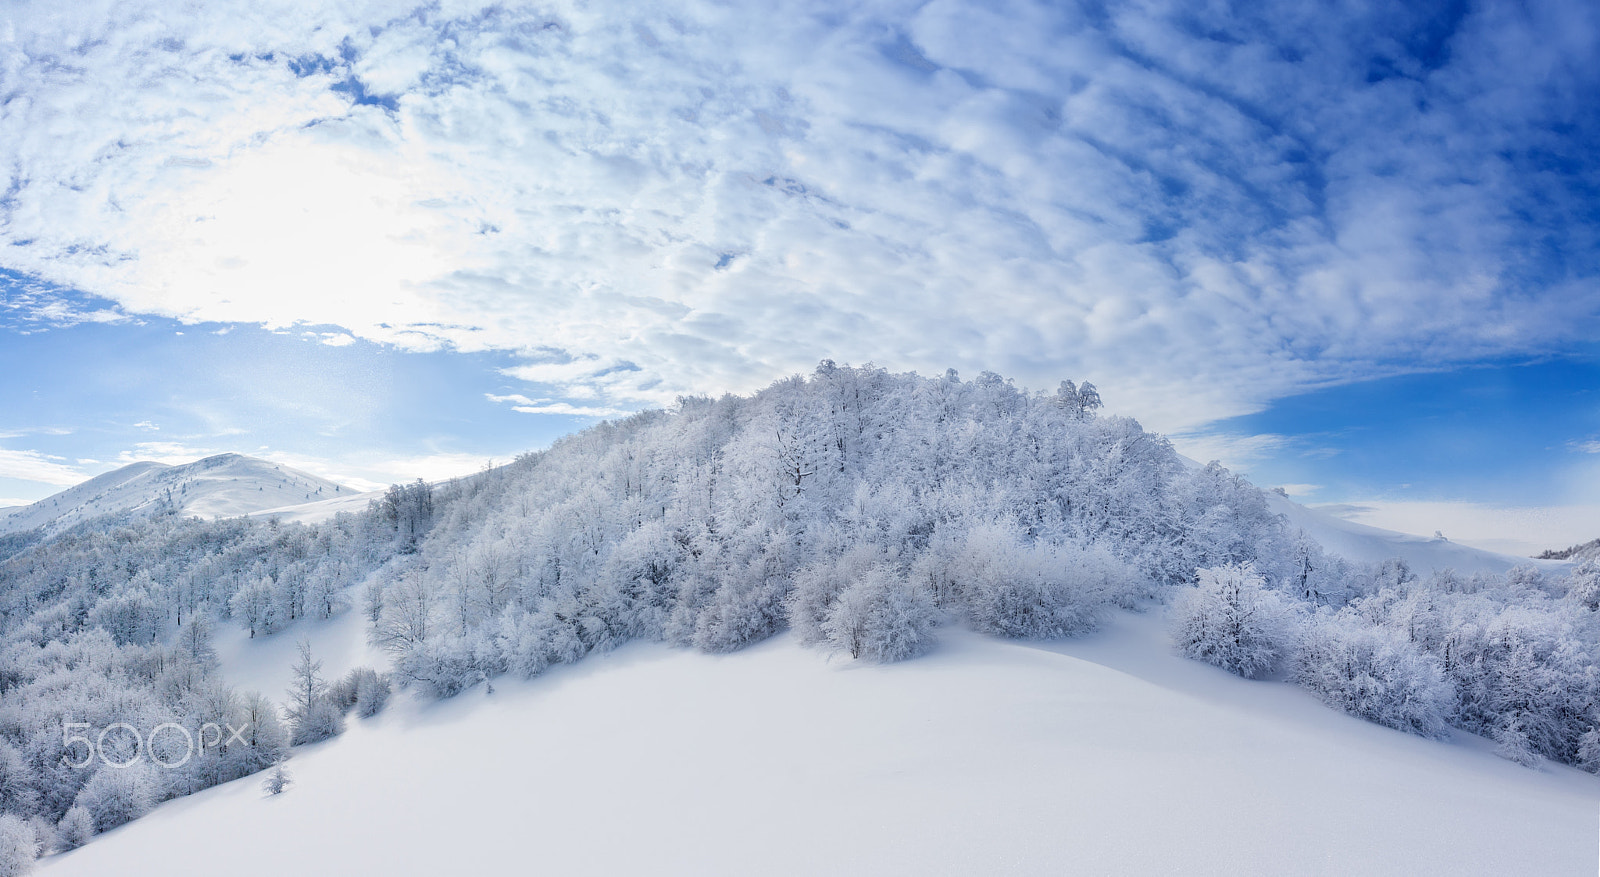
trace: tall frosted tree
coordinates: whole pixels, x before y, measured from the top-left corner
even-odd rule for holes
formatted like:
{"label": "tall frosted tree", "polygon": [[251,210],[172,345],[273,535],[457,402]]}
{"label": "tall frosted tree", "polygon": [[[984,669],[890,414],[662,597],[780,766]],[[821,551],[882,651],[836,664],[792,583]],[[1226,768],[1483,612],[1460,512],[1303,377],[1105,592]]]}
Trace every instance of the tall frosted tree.
{"label": "tall frosted tree", "polygon": [[287,693],[285,712],[291,728],[291,745],[299,745],[318,742],[343,732],[343,716],[328,696],[328,685],[321,674],[322,662],[314,658],[309,640],[301,639],[297,645],[297,660],[293,667],[293,681]]}

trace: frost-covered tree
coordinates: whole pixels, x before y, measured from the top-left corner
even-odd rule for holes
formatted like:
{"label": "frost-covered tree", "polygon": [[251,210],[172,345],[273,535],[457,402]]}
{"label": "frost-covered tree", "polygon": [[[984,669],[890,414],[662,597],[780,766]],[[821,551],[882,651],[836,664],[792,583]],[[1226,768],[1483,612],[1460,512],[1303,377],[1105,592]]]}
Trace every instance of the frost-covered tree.
{"label": "frost-covered tree", "polygon": [[366,668],[359,668],[352,672],[355,684],[354,711],[359,718],[366,718],[376,715],[385,708],[391,695],[391,687],[388,677]]}
{"label": "frost-covered tree", "polygon": [[1442,736],[1456,696],[1439,660],[1424,653],[1398,631],[1372,626],[1352,613],[1342,613],[1319,619],[1309,626],[1293,659],[1290,675],[1294,682],[1312,691],[1329,706],[1376,723],[1428,737]]}
{"label": "frost-covered tree", "polygon": [[1124,586],[1124,575],[1118,563],[1106,555],[1037,542],[1028,545],[1013,528],[985,523],[971,529],[961,550],[951,561],[950,573],[976,630],[1007,637],[1057,637],[1074,635],[1094,628],[1113,592]]}
{"label": "frost-covered tree", "polygon": [[159,785],[158,779],[147,765],[140,763],[124,768],[105,765],[97,769],[76,797],[75,805],[87,811],[91,818],[96,832],[104,832],[138,818],[150,810],[156,802]]}
{"label": "frost-covered tree", "polygon": [[94,825],[93,818],[87,809],[80,805],[74,805],[68,809],[59,822],[57,835],[61,848],[65,850],[74,849],[88,842],[94,836]]}
{"label": "frost-covered tree", "polygon": [[321,674],[322,661],[314,659],[310,641],[302,638],[297,645],[297,659],[293,669],[292,683],[288,691],[285,712],[291,728],[290,739],[291,745],[300,745],[317,742],[342,733],[344,729],[342,712],[328,698],[328,686]]}
{"label": "frost-covered tree", "polygon": [[38,854],[36,833],[27,822],[16,816],[8,813],[0,815],[0,877],[21,877],[32,872]]}
{"label": "frost-covered tree", "polygon": [[289,731],[285,729],[279,717],[279,711],[265,695],[251,691],[242,696],[239,718],[244,730],[245,751],[237,754],[244,764],[244,772],[254,772],[262,769],[284,757],[290,738]]}
{"label": "frost-covered tree", "polygon": [[938,615],[931,593],[918,583],[909,581],[890,564],[877,564],[844,589],[832,604],[822,625],[828,643],[838,650],[849,653],[851,657],[883,662],[903,660],[921,654],[931,646]]}
{"label": "frost-covered tree", "polygon": [[354,710],[360,718],[370,717],[383,709],[390,695],[391,689],[387,676],[369,667],[356,667],[329,687],[329,699],[342,714]]}
{"label": "frost-covered tree", "polygon": [[1589,558],[1579,562],[1568,574],[1566,581],[1567,599],[1589,611],[1594,612],[1600,611],[1600,559]]}
{"label": "frost-covered tree", "polygon": [[1279,594],[1267,588],[1264,578],[1248,563],[1198,570],[1198,585],[1179,594],[1172,606],[1173,635],[1176,643],[1187,656],[1210,663],[1246,678],[1256,678],[1272,672],[1294,650],[1297,632],[1291,610]]}
{"label": "frost-covered tree", "polygon": [[31,774],[20,750],[8,740],[0,736],[0,811],[20,815],[38,812],[40,802],[38,792],[33,788]]}
{"label": "frost-covered tree", "polygon": [[216,666],[216,653],[212,643],[213,632],[211,619],[206,614],[193,614],[178,628],[177,647],[184,659],[194,665],[210,669]]}
{"label": "frost-covered tree", "polygon": [[260,633],[269,633],[276,629],[277,614],[276,609],[277,592],[271,580],[264,577],[254,577],[238,590],[228,603],[232,613],[248,631],[251,638]]}

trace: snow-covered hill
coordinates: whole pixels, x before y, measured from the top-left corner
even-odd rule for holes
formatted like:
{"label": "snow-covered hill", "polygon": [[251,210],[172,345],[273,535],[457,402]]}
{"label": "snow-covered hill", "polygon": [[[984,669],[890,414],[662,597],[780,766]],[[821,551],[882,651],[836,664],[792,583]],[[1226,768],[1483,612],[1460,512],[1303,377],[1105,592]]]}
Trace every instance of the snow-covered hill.
{"label": "snow-covered hill", "polygon": [[1560,560],[1536,560],[1497,553],[1451,542],[1445,538],[1417,536],[1374,527],[1338,518],[1325,512],[1303,506],[1280,494],[1268,491],[1265,495],[1272,511],[1285,516],[1291,529],[1302,529],[1320,543],[1324,550],[1356,563],[1375,563],[1397,557],[1404,559],[1413,570],[1424,575],[1436,569],[1452,569],[1461,574],[1479,573],[1501,574],[1517,565],[1533,565],[1549,571],[1566,569],[1571,563]]}
{"label": "snow-covered hill", "polygon": [[154,462],[137,462],[99,476],[27,506],[0,511],[0,534],[39,529],[55,533],[87,519],[114,512],[151,513],[168,501],[183,514],[204,517],[229,517],[269,508],[314,501],[354,493],[346,487],[290,467],[238,454],[221,454],[187,464],[172,466]]}
{"label": "snow-covered hill", "polygon": [[258,775],[166,804],[147,817],[41,864],[43,875],[227,873],[239,876],[314,873],[793,874],[1565,874],[1592,873],[1599,785],[1589,776],[1559,765],[1530,771],[1494,756],[1485,741],[1462,733],[1440,744],[1337,714],[1290,684],[1246,681],[1172,653],[1160,617],[1119,614],[1107,630],[1078,641],[1006,642],[951,630],[933,655],[894,666],[862,666],[799,647],[789,634],[726,657],[636,643],[530,682],[496,680],[492,696],[480,684],[452,700],[424,704],[408,699],[332,741],[299,751],[289,766],[296,782],[282,797],[266,797]]}

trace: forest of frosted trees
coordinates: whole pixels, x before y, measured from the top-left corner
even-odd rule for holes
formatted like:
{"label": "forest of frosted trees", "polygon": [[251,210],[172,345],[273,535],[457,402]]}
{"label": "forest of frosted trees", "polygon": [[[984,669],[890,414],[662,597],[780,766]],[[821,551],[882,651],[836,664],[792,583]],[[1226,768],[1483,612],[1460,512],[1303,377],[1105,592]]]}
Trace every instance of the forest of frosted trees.
{"label": "forest of frosted trees", "polygon": [[[1091,631],[1113,608],[1143,609],[1169,601],[1175,644],[1187,654],[1248,678],[1288,679],[1347,713],[1412,733],[1441,737],[1450,726],[1493,737],[1505,756],[1527,764],[1544,757],[1600,771],[1597,657],[1600,566],[1588,560],[1555,578],[1524,566],[1503,577],[1414,573],[1398,560],[1367,568],[1344,563],[1271,513],[1261,492],[1217,465],[1193,466],[1130,418],[1102,416],[1094,387],[1064,382],[1054,394],[1027,394],[994,374],[930,378],[827,363],[748,397],[696,398],[586,430],[506,466],[440,485],[397,485],[365,512],[309,526],[254,519],[203,521],[176,516],[88,522],[49,540],[12,540],[0,554],[0,820],[46,848],[67,849],[170,798],[277,765],[290,747],[339,733],[348,714],[371,715],[388,699],[390,680],[428,696],[449,696],[502,673],[526,678],[636,638],[725,653],[789,629],[803,642],[863,661],[907,660],[932,647],[941,626],[958,624],[1001,638],[1055,638]],[[393,666],[328,681],[303,648],[290,692],[236,692],[225,683],[210,643],[217,625],[236,625],[244,636],[279,636],[301,619],[359,612],[371,640],[389,653]],[[62,732],[67,723],[145,728],[173,722],[199,737],[207,723],[251,728],[171,769],[152,766],[156,748],[182,738],[174,730],[154,741],[150,760],[128,769],[87,764]],[[115,750],[134,741],[112,733],[101,745]]]}

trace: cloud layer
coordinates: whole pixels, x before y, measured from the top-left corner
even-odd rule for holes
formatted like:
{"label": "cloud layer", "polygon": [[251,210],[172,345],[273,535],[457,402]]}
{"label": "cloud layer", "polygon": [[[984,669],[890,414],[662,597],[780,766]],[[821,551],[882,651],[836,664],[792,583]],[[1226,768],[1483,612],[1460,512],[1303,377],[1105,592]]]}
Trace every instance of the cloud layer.
{"label": "cloud layer", "polygon": [[285,326],[304,321],[415,349],[515,350],[527,363],[506,373],[533,386],[513,404],[539,411],[607,411],[668,401],[677,393],[751,389],[823,357],[929,371],[992,368],[1038,388],[1072,376],[1098,382],[1113,406],[1169,431],[1248,411],[1287,393],[1359,377],[1496,355],[1561,351],[1599,329],[1600,25],[1587,4],[1473,4],[1453,14],[1371,10],[1366,4],[1265,4],[1225,16],[1182,3],[1047,3],[521,4],[217,2],[200,6],[103,1],[12,5],[0,20],[0,267],[109,298],[131,313]]}

